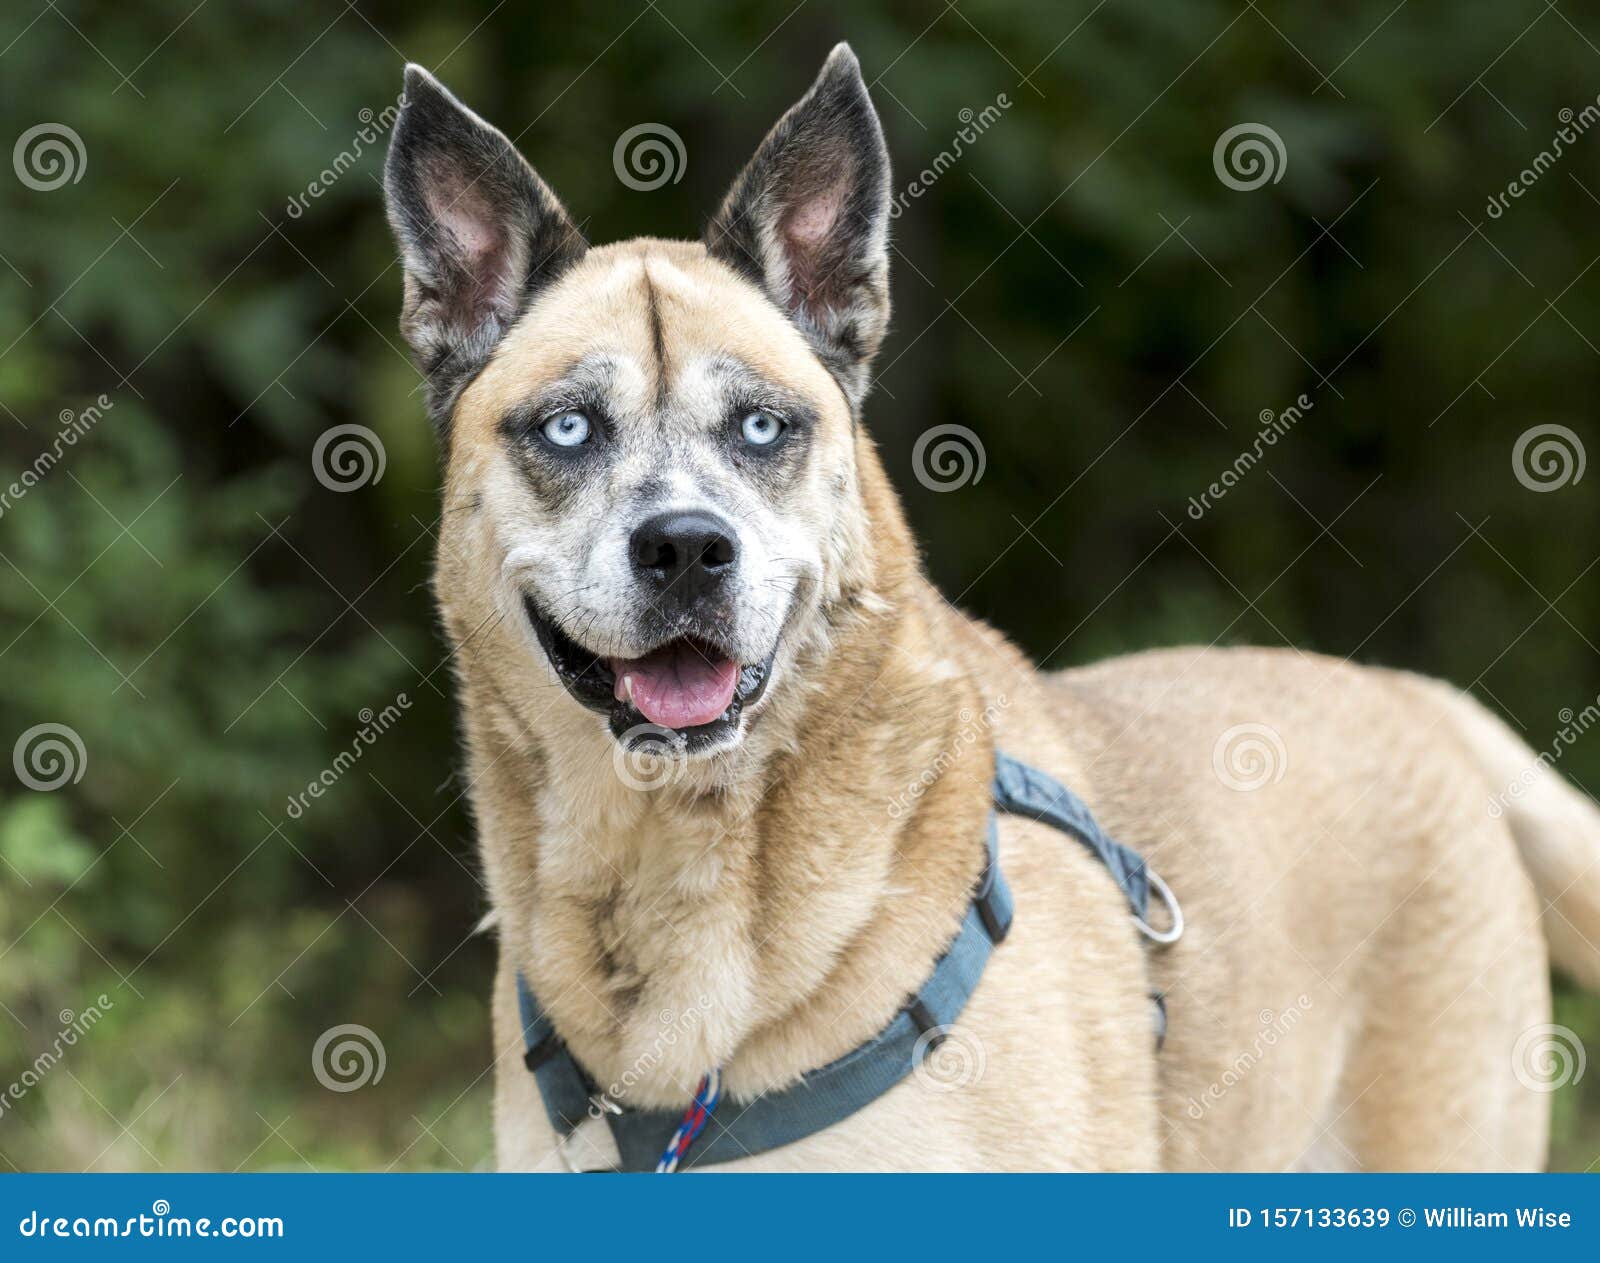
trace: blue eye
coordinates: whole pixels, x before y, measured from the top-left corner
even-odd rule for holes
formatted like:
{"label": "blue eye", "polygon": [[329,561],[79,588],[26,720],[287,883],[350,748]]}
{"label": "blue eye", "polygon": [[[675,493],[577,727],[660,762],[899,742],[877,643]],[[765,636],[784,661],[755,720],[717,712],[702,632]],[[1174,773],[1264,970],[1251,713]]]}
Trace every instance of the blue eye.
{"label": "blue eye", "polygon": [[557,414],[545,422],[541,428],[541,433],[546,440],[559,447],[576,447],[588,441],[591,433],[591,424],[584,412],[569,410]]}
{"label": "blue eye", "polygon": [[775,442],[786,428],[785,422],[769,413],[758,410],[745,416],[741,423],[741,435],[748,445],[757,447],[768,446]]}

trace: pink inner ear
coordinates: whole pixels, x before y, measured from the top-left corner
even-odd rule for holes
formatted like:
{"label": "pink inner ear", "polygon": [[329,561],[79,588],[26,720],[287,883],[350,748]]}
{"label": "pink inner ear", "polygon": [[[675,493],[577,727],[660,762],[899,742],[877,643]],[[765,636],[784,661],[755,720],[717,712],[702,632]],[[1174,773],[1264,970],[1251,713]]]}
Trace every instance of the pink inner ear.
{"label": "pink inner ear", "polygon": [[482,263],[499,245],[499,236],[484,220],[452,211],[444,220],[451,233],[460,243],[468,258],[475,263]]}
{"label": "pink inner ear", "polygon": [[505,321],[516,305],[508,271],[510,242],[507,229],[496,219],[492,201],[459,172],[451,169],[437,173],[427,194],[429,208],[447,240],[438,243],[447,269],[453,274],[444,286],[450,297],[446,300],[447,318],[470,330],[477,327],[486,317]]}
{"label": "pink inner ear", "polygon": [[491,204],[475,186],[453,168],[435,173],[427,194],[429,207],[441,227],[448,232],[460,248],[462,264],[473,269],[483,266],[503,247],[503,235],[495,221]]}
{"label": "pink inner ear", "polygon": [[439,221],[460,246],[466,265],[479,268],[488,262],[501,246],[501,234],[494,224],[483,201],[470,191],[453,204],[447,203],[440,208]]}
{"label": "pink inner ear", "polygon": [[842,185],[836,185],[797,205],[790,215],[785,227],[786,234],[796,244],[803,247],[814,247],[829,234],[837,220],[843,203],[845,190]]}

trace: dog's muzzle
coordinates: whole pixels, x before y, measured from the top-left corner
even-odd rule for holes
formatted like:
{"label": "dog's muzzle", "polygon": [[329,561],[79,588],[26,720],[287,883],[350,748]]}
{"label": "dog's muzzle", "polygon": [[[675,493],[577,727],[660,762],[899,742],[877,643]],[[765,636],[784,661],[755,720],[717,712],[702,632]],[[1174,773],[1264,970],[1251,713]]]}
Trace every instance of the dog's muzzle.
{"label": "dog's muzzle", "polygon": [[740,663],[715,629],[700,629],[663,639],[653,650],[637,658],[610,657],[583,647],[543,613],[531,597],[524,596],[525,611],[543,651],[567,692],[582,705],[607,718],[611,732],[626,748],[660,744],[687,754],[705,752],[725,743],[737,733],[745,711],[760,700],[771,677],[777,646],[756,663]]}

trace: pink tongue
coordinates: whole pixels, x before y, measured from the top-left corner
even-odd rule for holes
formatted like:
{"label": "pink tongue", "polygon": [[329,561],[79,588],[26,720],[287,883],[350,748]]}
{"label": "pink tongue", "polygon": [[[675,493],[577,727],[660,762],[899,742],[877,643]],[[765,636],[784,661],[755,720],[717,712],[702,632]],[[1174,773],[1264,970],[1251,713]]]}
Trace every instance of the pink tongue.
{"label": "pink tongue", "polygon": [[704,725],[720,717],[733,700],[741,671],[737,663],[718,656],[714,651],[687,641],[675,641],[638,660],[613,660],[611,665],[616,676],[615,697],[627,700],[629,681],[632,687],[632,704],[651,722],[674,730]]}

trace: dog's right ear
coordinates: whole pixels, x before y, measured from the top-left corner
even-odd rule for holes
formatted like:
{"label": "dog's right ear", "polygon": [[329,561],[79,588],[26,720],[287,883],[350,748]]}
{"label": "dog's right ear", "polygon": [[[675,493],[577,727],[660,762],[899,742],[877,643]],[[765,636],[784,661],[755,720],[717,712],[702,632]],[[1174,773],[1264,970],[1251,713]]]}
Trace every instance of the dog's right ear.
{"label": "dog's right ear", "polygon": [[428,410],[443,435],[457,397],[484,364],[534,292],[583,256],[588,246],[559,201],[505,136],[464,106],[428,72],[415,64],[406,66],[403,104],[393,131],[385,171],[387,212],[405,271],[401,328],[427,380]]}

